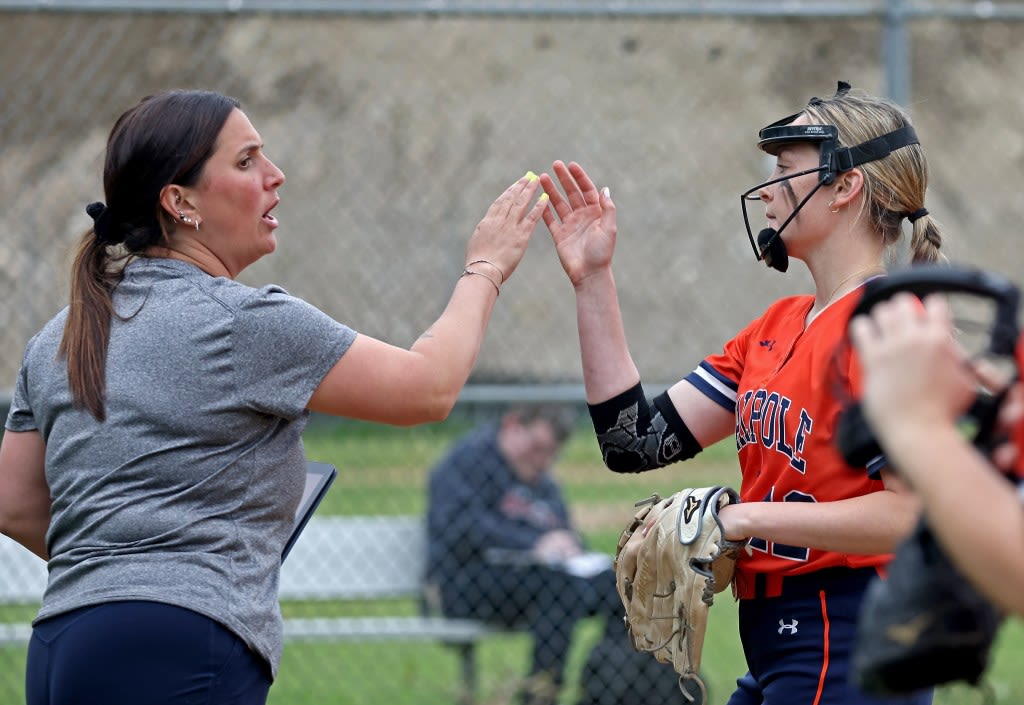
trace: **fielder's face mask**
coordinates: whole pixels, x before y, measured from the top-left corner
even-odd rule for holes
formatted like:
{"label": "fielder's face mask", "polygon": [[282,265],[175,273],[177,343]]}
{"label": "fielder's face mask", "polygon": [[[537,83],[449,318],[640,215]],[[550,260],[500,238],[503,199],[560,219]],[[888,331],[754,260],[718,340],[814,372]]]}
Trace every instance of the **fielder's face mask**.
{"label": "fielder's face mask", "polygon": [[[834,125],[811,124],[792,124],[803,112],[797,112],[759,130],[759,148],[772,155],[777,155],[784,145],[795,143],[817,144],[819,149],[819,166],[761,183],[741,194],[741,206],[747,234],[757,260],[764,261],[767,266],[785,272],[788,268],[788,254],[780,235],[807,202],[822,186],[832,184],[838,174],[851,170],[859,165],[886,157],[894,150],[919,142],[913,127],[908,125],[853,147],[839,147],[838,129]],[[747,206],[748,202],[761,202],[759,190],[790,179],[814,173],[819,175],[817,184],[797,205],[778,229],[766,228],[761,230],[755,238],[751,227]],[[849,91],[850,85],[841,81],[834,97],[840,97]],[[818,98],[812,98],[807,105],[814,105],[825,102]]]}

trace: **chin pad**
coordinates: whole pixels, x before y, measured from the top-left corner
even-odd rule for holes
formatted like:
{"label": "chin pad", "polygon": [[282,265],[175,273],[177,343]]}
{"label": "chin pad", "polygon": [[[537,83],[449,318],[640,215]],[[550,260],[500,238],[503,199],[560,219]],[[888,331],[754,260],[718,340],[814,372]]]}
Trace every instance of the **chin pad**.
{"label": "chin pad", "polygon": [[770,228],[765,228],[758,233],[757,240],[758,247],[761,251],[761,258],[766,265],[781,272],[786,272],[788,268],[789,260],[785,244],[774,229]]}

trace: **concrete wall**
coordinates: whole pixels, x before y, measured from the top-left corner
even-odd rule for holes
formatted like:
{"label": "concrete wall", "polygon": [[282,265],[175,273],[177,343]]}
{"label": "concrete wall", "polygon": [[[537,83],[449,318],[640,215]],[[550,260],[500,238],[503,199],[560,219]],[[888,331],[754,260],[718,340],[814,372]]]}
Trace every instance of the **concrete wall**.
{"label": "concrete wall", "polygon": [[[809,278],[798,262],[786,276],[754,263],[739,211],[739,193],[764,178],[770,165],[754,146],[758,128],[801,107],[810,96],[831,93],[840,77],[871,92],[882,91],[881,27],[874,21],[662,18],[542,18],[0,13],[0,100],[0,229],[0,298],[5,307],[0,340],[0,388],[11,385],[25,340],[66,301],[68,251],[88,223],[83,205],[102,196],[100,170],[105,137],[116,116],[147,92],[177,86],[214,88],[238,96],[288,180],[281,192],[279,251],[242,274],[247,283],[275,281],[363,332],[408,346],[440,313],[461,268],[466,239],[492,199],[526,170],[542,171],[556,158],[580,160],[615,196],[621,225],[616,270],[632,349],[645,379],[671,381],[683,375],[779,294],[808,291]],[[927,207],[946,225],[950,256],[1020,278],[1024,257],[1017,246],[1024,100],[1014,81],[1024,63],[1023,23],[920,21],[912,24],[912,112],[933,168]],[[580,375],[572,295],[542,226],[520,268],[502,293],[474,381],[578,381]]]}

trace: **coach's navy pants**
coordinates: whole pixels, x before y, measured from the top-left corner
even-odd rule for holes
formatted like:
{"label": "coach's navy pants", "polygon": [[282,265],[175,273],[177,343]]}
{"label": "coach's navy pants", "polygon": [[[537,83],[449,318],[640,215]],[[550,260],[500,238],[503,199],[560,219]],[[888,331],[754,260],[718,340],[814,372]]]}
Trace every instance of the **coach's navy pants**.
{"label": "coach's navy pants", "polygon": [[39,622],[35,625],[29,647],[26,681],[27,705],[264,705],[271,682],[268,666],[234,635],[217,622],[187,609],[153,602],[116,602],[83,608]]}

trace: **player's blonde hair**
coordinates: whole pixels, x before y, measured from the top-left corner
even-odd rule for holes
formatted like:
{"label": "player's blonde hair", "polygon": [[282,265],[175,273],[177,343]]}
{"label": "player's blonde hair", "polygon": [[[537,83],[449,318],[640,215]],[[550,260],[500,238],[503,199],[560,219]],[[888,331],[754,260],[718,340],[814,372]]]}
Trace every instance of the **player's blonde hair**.
{"label": "player's blonde hair", "polygon": [[[915,144],[897,149],[884,158],[862,164],[857,167],[864,175],[864,200],[871,220],[880,233],[886,246],[891,248],[900,241],[902,219],[924,208],[928,177],[927,162],[921,145]],[[833,125],[838,129],[839,146],[854,146],[910,124],[910,120],[905,110],[889,100],[849,90],[827,98],[813,100],[803,111],[811,123]],[[911,224],[912,232],[909,248],[911,261],[930,263],[946,259],[940,252],[942,241],[939,223],[928,214],[919,217]]]}

